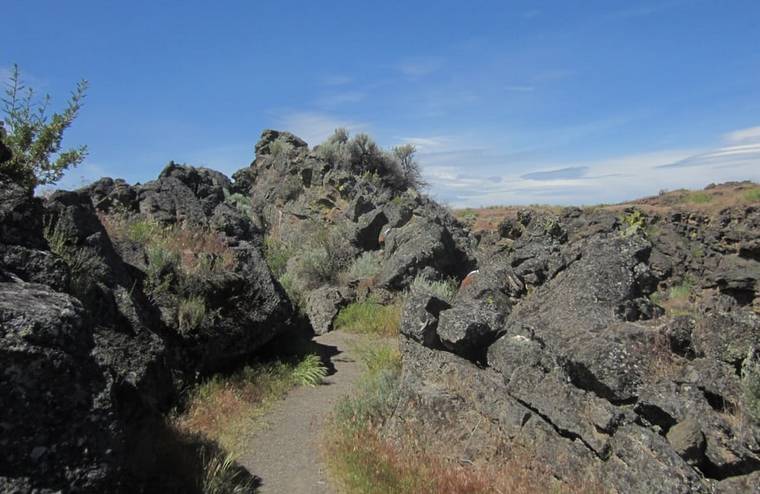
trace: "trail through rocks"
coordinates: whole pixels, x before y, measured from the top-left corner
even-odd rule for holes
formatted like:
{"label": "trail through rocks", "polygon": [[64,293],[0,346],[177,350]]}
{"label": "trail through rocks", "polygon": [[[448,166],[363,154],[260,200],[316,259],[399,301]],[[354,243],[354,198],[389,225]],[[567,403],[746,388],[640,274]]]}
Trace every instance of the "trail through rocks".
{"label": "trail through rocks", "polygon": [[263,419],[264,423],[252,436],[246,452],[238,462],[262,480],[257,494],[332,494],[336,490],[329,484],[327,471],[319,443],[327,419],[340,398],[350,393],[362,373],[362,365],[353,353],[353,346],[362,340],[361,336],[338,332],[332,332],[314,338],[320,352],[333,368],[323,384],[315,387],[299,387],[290,392],[285,399],[275,404]]}

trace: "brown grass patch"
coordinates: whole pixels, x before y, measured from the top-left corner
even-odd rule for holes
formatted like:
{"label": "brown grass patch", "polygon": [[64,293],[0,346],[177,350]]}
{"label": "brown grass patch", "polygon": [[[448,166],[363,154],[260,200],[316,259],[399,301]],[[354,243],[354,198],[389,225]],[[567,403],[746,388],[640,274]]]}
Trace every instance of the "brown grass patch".
{"label": "brown grass patch", "polygon": [[546,493],[600,493],[605,491],[596,481],[580,478],[567,482],[557,480],[547,466],[531,458],[529,453],[521,452],[509,460],[479,465],[469,465],[451,461],[419,451],[412,451],[398,446],[392,442],[381,437],[376,429],[365,427],[350,433],[334,433],[327,447],[333,473],[340,481],[344,492],[362,494],[412,493],[417,494]]}

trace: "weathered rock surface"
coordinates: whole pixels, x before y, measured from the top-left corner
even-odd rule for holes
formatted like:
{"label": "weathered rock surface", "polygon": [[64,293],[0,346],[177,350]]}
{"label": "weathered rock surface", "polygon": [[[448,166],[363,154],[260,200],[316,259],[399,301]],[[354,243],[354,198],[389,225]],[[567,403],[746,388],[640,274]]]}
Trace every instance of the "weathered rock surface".
{"label": "weathered rock surface", "polygon": [[740,370],[750,348],[760,345],[760,319],[752,303],[757,298],[758,266],[754,238],[760,236],[755,208],[725,211],[715,218],[676,215],[648,219],[656,228],[628,230],[624,220],[610,211],[586,211],[570,208],[557,214],[526,210],[500,228],[504,238],[481,246],[479,269],[469,274],[452,304],[428,310],[429,297],[413,293],[402,316],[403,371],[400,403],[384,432],[400,441],[411,433],[419,443],[453,460],[479,462],[497,460],[515,449],[530,454],[568,484],[592,478],[607,490],[626,492],[752,492],[760,467],[760,424],[750,416]]}

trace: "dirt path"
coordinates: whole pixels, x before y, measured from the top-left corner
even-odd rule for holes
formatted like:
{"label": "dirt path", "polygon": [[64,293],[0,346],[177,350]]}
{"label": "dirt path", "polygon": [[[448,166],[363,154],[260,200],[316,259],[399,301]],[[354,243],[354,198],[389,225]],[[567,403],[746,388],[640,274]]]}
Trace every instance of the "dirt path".
{"label": "dirt path", "polygon": [[328,483],[327,472],[318,444],[327,418],[340,398],[350,393],[362,372],[362,365],[352,354],[352,342],[359,342],[361,337],[339,332],[332,332],[314,339],[321,353],[328,357],[335,371],[327,377],[324,384],[316,387],[301,387],[290,392],[286,398],[273,406],[264,418],[264,425],[252,437],[246,454],[237,461],[262,480],[258,492],[264,494],[330,494],[335,492]]}

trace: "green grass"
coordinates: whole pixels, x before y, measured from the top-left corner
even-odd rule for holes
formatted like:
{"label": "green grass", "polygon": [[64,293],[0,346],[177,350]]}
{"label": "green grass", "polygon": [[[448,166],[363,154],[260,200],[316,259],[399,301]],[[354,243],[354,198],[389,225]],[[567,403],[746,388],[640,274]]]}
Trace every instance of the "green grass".
{"label": "green grass", "polygon": [[160,224],[150,219],[136,219],[127,223],[125,227],[126,238],[131,241],[136,243],[145,244],[149,243],[163,235],[164,231]]}
{"label": "green grass", "polygon": [[292,371],[292,379],[296,384],[304,386],[316,386],[322,383],[327,374],[327,370],[322,363],[320,357],[314,354],[310,354],[298,363]]}
{"label": "green grass", "polygon": [[393,304],[387,305],[380,304],[371,300],[353,303],[343,308],[338,315],[335,321],[335,328],[351,332],[387,336],[393,336],[398,335],[400,326],[401,308],[401,303],[397,302]]}
{"label": "green grass", "polygon": [[669,300],[687,300],[691,294],[693,290],[693,283],[689,280],[683,280],[680,284],[672,286],[669,291]]}
{"label": "green grass", "polygon": [[268,236],[265,238],[264,251],[264,256],[268,266],[276,279],[282,277],[285,273],[288,261],[294,254],[293,249],[286,243],[274,237]]}
{"label": "green grass", "polygon": [[688,276],[679,283],[673,285],[665,291],[659,291],[652,293],[649,297],[653,303],[665,309],[666,313],[671,316],[695,316],[697,312],[696,304],[692,301],[692,297],[695,293],[695,286],[692,279]]}
{"label": "green grass", "polygon": [[207,310],[204,298],[196,296],[180,300],[177,311],[177,323],[180,331],[192,331],[200,328],[206,320],[207,314]]}
{"label": "green grass", "polygon": [[744,191],[742,195],[743,199],[748,202],[760,202],[760,187],[757,187]]}
{"label": "green grass", "polygon": [[255,491],[255,484],[252,478],[244,473],[246,472],[236,465],[236,459],[235,455],[229,454],[213,453],[202,459],[203,470],[199,488],[203,494],[249,494]]}
{"label": "green grass", "polygon": [[689,203],[696,204],[706,204],[712,202],[713,196],[707,192],[699,191],[692,191],[685,194],[684,201]]}

